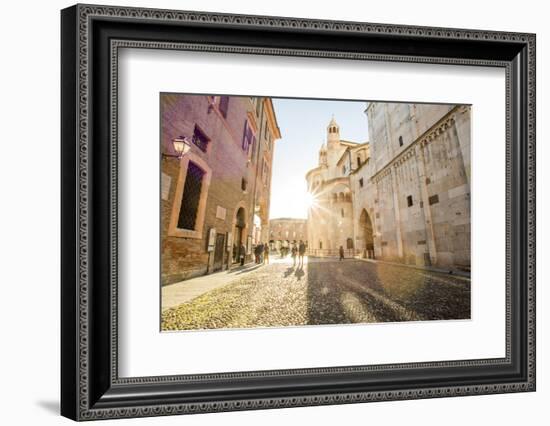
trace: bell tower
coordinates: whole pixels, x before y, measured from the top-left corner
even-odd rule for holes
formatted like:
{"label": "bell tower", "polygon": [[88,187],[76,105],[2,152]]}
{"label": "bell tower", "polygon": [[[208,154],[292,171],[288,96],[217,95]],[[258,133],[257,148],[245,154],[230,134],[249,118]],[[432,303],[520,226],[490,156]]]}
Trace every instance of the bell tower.
{"label": "bell tower", "polygon": [[326,145],[323,143],[320,149],[319,154],[319,165],[327,165],[327,154]]}
{"label": "bell tower", "polygon": [[327,127],[327,138],[328,146],[329,150],[332,147],[336,146],[340,141],[340,130],[339,126],[335,120],[334,116],[333,114],[332,118]]}

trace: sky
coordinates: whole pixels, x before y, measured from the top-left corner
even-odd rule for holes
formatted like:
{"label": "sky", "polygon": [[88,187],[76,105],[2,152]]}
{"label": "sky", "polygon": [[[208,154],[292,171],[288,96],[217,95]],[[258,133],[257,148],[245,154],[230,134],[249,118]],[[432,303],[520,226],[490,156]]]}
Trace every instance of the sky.
{"label": "sky", "polygon": [[341,139],[362,143],[368,140],[367,118],[364,112],[366,105],[364,101],[345,101],[294,99],[272,98],[277,120],[282,136],[275,144],[272,176],[270,214],[271,219],[283,217],[300,218],[307,218],[307,184],[304,176],[308,171],[318,165],[318,153],[322,144],[326,142],[327,133],[326,128],[333,115],[340,128],[340,135]]}

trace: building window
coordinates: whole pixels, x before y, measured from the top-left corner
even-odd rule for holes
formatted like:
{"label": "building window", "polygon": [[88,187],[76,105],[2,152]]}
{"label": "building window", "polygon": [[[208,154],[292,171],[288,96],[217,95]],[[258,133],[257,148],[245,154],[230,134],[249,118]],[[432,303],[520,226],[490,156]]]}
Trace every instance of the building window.
{"label": "building window", "polygon": [[220,96],[219,106],[219,110],[223,117],[226,118],[227,118],[228,108],[230,96]]}
{"label": "building window", "polygon": [[431,205],[435,204],[439,202],[438,194],[436,194],[434,195],[429,197],[429,205]]}
{"label": "building window", "polygon": [[188,165],[184,188],[178,220],[177,227],[181,229],[195,230],[203,179],[205,172],[198,166],[194,163],[190,161]]}
{"label": "building window", "polygon": [[364,182],[363,178],[360,178],[359,180],[359,184],[361,188],[364,186]]}
{"label": "building window", "polygon": [[192,141],[198,148],[204,152],[206,152],[210,140],[200,128],[196,125],[195,124],[194,133],[193,131]]}
{"label": "building window", "polygon": [[246,191],[247,185],[247,180],[244,178],[242,178],[241,183],[241,187],[242,191]]}
{"label": "building window", "polygon": [[322,241],[319,241],[319,249],[322,249],[323,248]]}
{"label": "building window", "polygon": [[342,207],[341,212],[341,217],[344,217],[345,215],[344,209]]}
{"label": "building window", "polygon": [[243,134],[242,149],[250,156],[254,146],[255,141],[255,137],[252,129],[248,120],[245,121],[245,122]]}
{"label": "building window", "polygon": [[399,146],[403,146],[403,140],[402,136],[399,136]]}
{"label": "building window", "polygon": [[360,168],[361,166],[361,159],[358,155],[357,160],[357,167]]}
{"label": "building window", "polygon": [[413,199],[411,195],[407,196],[407,203],[408,207],[414,206],[413,205]]}

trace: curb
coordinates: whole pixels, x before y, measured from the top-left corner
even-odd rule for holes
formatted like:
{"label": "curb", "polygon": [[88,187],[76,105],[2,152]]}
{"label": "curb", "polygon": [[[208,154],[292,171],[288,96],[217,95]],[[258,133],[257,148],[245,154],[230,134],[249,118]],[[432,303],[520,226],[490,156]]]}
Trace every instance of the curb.
{"label": "curb", "polygon": [[354,259],[371,263],[378,263],[391,265],[396,266],[424,271],[434,272],[464,278],[471,280],[471,274],[463,271],[457,270],[453,270],[445,269],[430,267],[422,267],[414,265],[402,264],[402,263],[362,258],[358,257],[354,257]]}

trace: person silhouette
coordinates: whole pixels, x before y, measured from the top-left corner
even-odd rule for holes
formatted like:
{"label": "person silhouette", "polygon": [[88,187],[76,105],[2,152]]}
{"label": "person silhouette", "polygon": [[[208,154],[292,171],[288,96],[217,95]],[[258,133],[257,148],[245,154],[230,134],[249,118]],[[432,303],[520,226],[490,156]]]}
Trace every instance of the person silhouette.
{"label": "person silhouette", "polygon": [[306,251],[306,247],[305,243],[301,240],[300,239],[298,248],[299,258],[299,263],[303,266],[305,251]]}

